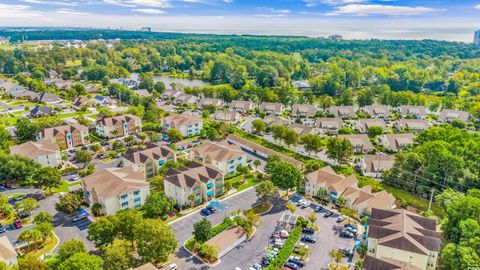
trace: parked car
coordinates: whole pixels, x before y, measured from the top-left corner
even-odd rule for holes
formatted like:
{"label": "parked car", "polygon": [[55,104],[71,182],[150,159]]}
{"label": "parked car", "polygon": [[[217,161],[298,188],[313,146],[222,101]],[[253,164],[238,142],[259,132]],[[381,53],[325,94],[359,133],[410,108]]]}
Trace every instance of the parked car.
{"label": "parked car", "polygon": [[311,204],[311,202],[307,201],[306,201],[299,207],[304,208],[306,208],[310,206]]}
{"label": "parked car", "polygon": [[213,213],[214,213],[218,210],[213,206],[207,206],[206,208]]}
{"label": "parked car", "polygon": [[324,218],[327,218],[333,215],[333,212],[326,210],[328,211],[324,214]]}
{"label": "parked car", "polygon": [[11,183],[7,182],[4,182],[3,186],[6,188],[12,188],[12,187]]}
{"label": "parked car", "polygon": [[299,265],[296,264],[292,262],[289,261],[285,263],[284,266],[289,268],[293,270],[298,270],[300,269]]}
{"label": "parked car", "polygon": [[22,220],[21,219],[17,219],[13,222],[13,226],[17,229],[22,228],[23,226]]}
{"label": "parked car", "polygon": [[340,233],[340,237],[347,238],[353,238],[354,236],[354,234],[345,229],[342,229]]}
{"label": "parked car", "polygon": [[356,226],[350,224],[346,224],[344,225],[345,229],[354,234],[356,234],[358,231],[356,227]]}
{"label": "parked car", "polygon": [[313,228],[309,227],[304,227],[303,229],[302,227],[302,232],[306,234],[314,234],[315,232],[315,230]]}
{"label": "parked car", "polygon": [[30,216],[30,213],[26,212],[22,212],[17,214],[18,218],[23,219],[24,219]]}
{"label": "parked car", "polygon": [[6,232],[6,227],[0,224],[0,233]]}
{"label": "parked car", "polygon": [[297,202],[297,206],[301,206],[307,202],[305,199],[301,199]]}
{"label": "parked car", "polygon": [[263,257],[261,261],[261,265],[265,267],[269,265],[270,265],[270,261],[267,257]]}
{"label": "parked car", "polygon": [[209,209],[205,208],[204,207],[201,211],[201,214],[207,216],[211,215],[212,213]]}
{"label": "parked car", "polygon": [[352,249],[346,248],[339,248],[339,249],[345,256],[350,257],[354,255],[354,251]]}
{"label": "parked car", "polygon": [[314,237],[307,235],[303,235],[301,239],[304,242],[312,243],[316,243],[316,239]]}
{"label": "parked car", "polygon": [[342,215],[338,217],[336,222],[339,223],[340,223],[347,219],[348,218],[344,215]]}
{"label": "parked car", "polygon": [[320,212],[324,209],[323,208],[322,206],[318,206],[318,205],[314,207],[314,211],[316,212]]}
{"label": "parked car", "polygon": [[262,270],[262,266],[260,264],[256,263],[257,264],[254,264],[251,268],[254,270]]}
{"label": "parked car", "polygon": [[79,176],[77,175],[73,175],[68,179],[70,182],[74,182],[79,180]]}
{"label": "parked car", "polygon": [[177,270],[178,268],[176,264],[174,263],[173,263],[169,265],[169,270]]}
{"label": "parked car", "polygon": [[86,213],[82,213],[78,215],[73,218],[73,222],[77,222],[82,220],[88,218],[88,214]]}
{"label": "parked car", "polygon": [[301,267],[304,267],[305,263],[305,262],[301,257],[295,256],[290,256],[288,260],[289,261],[294,263]]}

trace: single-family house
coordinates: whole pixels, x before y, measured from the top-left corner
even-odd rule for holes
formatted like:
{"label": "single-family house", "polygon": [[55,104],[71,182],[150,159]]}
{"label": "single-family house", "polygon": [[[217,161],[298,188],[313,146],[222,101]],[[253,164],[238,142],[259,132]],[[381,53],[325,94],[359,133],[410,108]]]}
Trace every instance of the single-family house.
{"label": "single-family house", "polygon": [[94,104],[97,106],[103,107],[112,105],[114,102],[110,97],[106,96],[95,96],[93,99]]}
{"label": "single-family house", "polygon": [[90,106],[91,102],[91,101],[89,98],[85,97],[78,97],[74,99],[72,105],[75,110],[81,110]]}
{"label": "single-family house", "polygon": [[170,169],[164,179],[164,192],[167,197],[175,201],[177,205],[181,206],[186,205],[196,205],[201,203],[204,201],[209,201],[223,194],[224,176],[219,169],[211,165],[203,165],[200,163],[192,162],[186,167],[182,167],[178,169]]}
{"label": "single-family house", "polygon": [[377,178],[382,178],[384,172],[393,168],[394,163],[395,159],[394,156],[389,155],[382,153],[378,153],[374,155],[366,155],[361,158],[359,162],[360,168],[363,174],[368,177]]}
{"label": "single-family house", "polygon": [[383,105],[369,105],[362,108],[363,111],[371,116],[371,117],[376,118],[387,118],[391,115],[390,108],[389,106]]}
{"label": "single-family house", "polygon": [[295,104],[292,106],[292,110],[291,115],[293,117],[306,117],[304,118],[310,117],[314,117],[316,113],[317,110],[315,106],[310,104]]}
{"label": "single-family house", "polygon": [[161,96],[162,99],[173,99],[182,94],[183,93],[177,90],[167,90],[163,92]]}
{"label": "single-family house", "polygon": [[426,110],[425,106],[410,106],[404,105],[399,108],[399,111],[404,119],[405,117],[409,116],[412,117],[415,119],[425,119],[427,114],[426,115]]}
{"label": "single-family house", "polygon": [[305,81],[293,81],[292,84],[293,87],[301,91],[305,91],[306,90],[311,89],[311,86],[309,82]]}
{"label": "single-family house", "polygon": [[417,131],[421,131],[425,130],[429,128],[429,124],[427,120],[423,119],[400,119],[397,124],[396,126],[397,130],[404,130]]}
{"label": "single-family house", "polygon": [[29,141],[19,145],[10,146],[10,154],[17,155],[33,159],[37,163],[45,167],[58,167],[62,162],[60,147],[55,143],[46,140],[42,140],[37,142]]}
{"label": "single-family house", "polygon": [[310,134],[314,133],[313,132],[313,128],[310,127],[302,124],[297,123],[293,123],[287,126],[289,127],[289,128],[295,131],[299,137],[300,136]]}
{"label": "single-family house", "polygon": [[414,135],[411,133],[405,133],[403,134],[384,134],[380,136],[377,138],[377,142],[381,145],[387,150],[393,152],[397,152],[406,148],[414,143]]}
{"label": "single-family house", "polygon": [[147,143],[145,147],[141,148],[134,149],[130,149],[125,153],[123,157],[124,167],[133,167],[135,171],[139,171],[144,172],[147,178],[153,177],[158,174],[161,168],[169,161],[176,161],[176,152],[172,149],[166,146],[159,146],[155,144],[151,143]]}
{"label": "single-family house", "polygon": [[35,106],[30,112],[29,116],[32,118],[35,118],[49,116],[54,114],[54,111],[48,106]]}
{"label": "single-family house", "polygon": [[208,141],[193,149],[194,160],[203,164],[211,165],[219,169],[224,175],[233,174],[235,173],[238,167],[247,165],[247,155],[238,145],[230,144],[226,141],[216,142],[212,142]]}
{"label": "single-family house", "polygon": [[179,130],[183,137],[191,137],[199,134],[203,128],[203,120],[197,117],[192,115],[182,114],[172,114],[161,119],[163,131],[167,133],[170,128],[174,128]]}
{"label": "single-family house", "polygon": [[261,112],[265,112],[268,115],[272,114],[275,115],[279,115],[283,113],[285,109],[284,105],[280,103],[264,102],[263,102],[259,105],[259,109]]}
{"label": "single-family house", "polygon": [[373,144],[371,142],[369,138],[366,134],[350,134],[348,135],[339,135],[338,137],[341,139],[347,139],[350,143],[354,154],[361,153],[366,153],[371,151],[374,150]]}
{"label": "single-family house", "polygon": [[356,126],[357,130],[361,133],[368,133],[369,129],[373,127],[380,127],[384,133],[388,131],[388,128],[385,122],[382,118],[375,118],[373,119],[360,119],[357,121],[356,122]]}
{"label": "single-family house", "polygon": [[228,111],[222,110],[218,110],[214,112],[216,113],[211,114],[210,117],[212,120],[230,123],[231,124],[235,124],[239,122],[241,118],[241,114],[235,111]]}
{"label": "single-family house", "polygon": [[460,120],[464,122],[468,122],[470,115],[469,113],[464,111],[456,110],[444,109],[440,114],[438,118],[441,122],[446,123],[448,123],[455,119],[456,119]]}
{"label": "single-family house", "polygon": [[110,117],[106,117],[101,119],[97,121],[96,126],[96,132],[100,135],[104,137],[111,138],[123,136],[133,135],[141,130],[141,119],[134,115],[128,114],[121,115]]}
{"label": "single-family house", "polygon": [[436,269],[437,263],[441,248],[441,233],[437,231],[437,225],[436,220],[424,217],[404,209],[381,209],[373,208],[368,223],[367,255],[375,258],[384,260],[392,259],[410,264],[423,270],[432,270]]}
{"label": "single-family house", "polygon": [[356,113],[356,108],[353,106],[333,106],[328,109],[328,113],[332,114],[336,117],[343,119],[349,119],[354,118],[357,116]]}
{"label": "single-family house", "polygon": [[222,107],[224,103],[223,100],[216,98],[201,98],[197,105],[200,109],[204,109],[208,106],[214,106],[218,108]]}
{"label": "single-family house", "polygon": [[22,99],[31,100],[35,100],[38,98],[39,94],[30,90],[24,89],[25,90],[16,91],[8,94],[14,99]]}
{"label": "single-family house", "polygon": [[253,102],[249,101],[238,100],[234,100],[230,103],[229,110],[231,110],[236,111],[240,113],[245,113],[256,108]]}
{"label": "single-family house", "polygon": [[176,104],[193,105],[197,103],[198,102],[198,98],[195,96],[188,94],[182,93],[176,97],[174,101]]}
{"label": "single-family house", "polygon": [[341,118],[318,118],[316,121],[315,126],[319,131],[319,133],[327,135],[333,135],[338,134],[338,130],[343,127],[343,122]]}
{"label": "single-family house", "polygon": [[47,104],[56,104],[61,102],[62,100],[60,97],[52,93],[48,92],[43,92],[37,96],[35,100],[38,102],[41,102]]}
{"label": "single-family house", "polygon": [[287,120],[278,116],[274,115],[267,115],[267,116],[263,118],[263,121],[267,127],[276,126],[282,126],[287,124],[288,122]]}
{"label": "single-family house", "polygon": [[143,172],[137,172],[131,167],[127,167],[123,168],[106,168],[98,170],[92,174],[83,178],[82,184],[85,200],[90,206],[96,203],[100,204],[102,207],[102,213],[106,215],[111,215],[121,210],[138,208],[142,207],[149,193],[149,185]]}
{"label": "single-family house", "polygon": [[140,97],[151,97],[152,95],[148,90],[144,89],[139,89],[137,90],[133,90],[135,94],[139,96]]}

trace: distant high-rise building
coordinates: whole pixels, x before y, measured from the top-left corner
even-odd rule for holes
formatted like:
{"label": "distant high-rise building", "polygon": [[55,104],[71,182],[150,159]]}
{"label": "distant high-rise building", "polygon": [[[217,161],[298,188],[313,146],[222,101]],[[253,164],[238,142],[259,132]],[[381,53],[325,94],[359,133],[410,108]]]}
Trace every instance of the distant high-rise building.
{"label": "distant high-rise building", "polygon": [[474,44],[480,46],[480,30],[479,30],[475,32],[474,39]]}

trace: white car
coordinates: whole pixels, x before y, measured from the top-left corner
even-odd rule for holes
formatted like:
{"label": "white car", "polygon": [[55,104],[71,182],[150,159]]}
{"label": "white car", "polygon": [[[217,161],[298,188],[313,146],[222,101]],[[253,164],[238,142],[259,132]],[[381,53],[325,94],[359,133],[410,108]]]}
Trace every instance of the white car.
{"label": "white car", "polygon": [[85,213],[81,213],[83,214],[77,215],[77,216],[73,218],[73,222],[77,222],[82,220],[88,218],[88,214]]}
{"label": "white car", "polygon": [[297,202],[297,206],[301,206],[306,203],[308,202],[304,199],[301,199]]}
{"label": "white car", "polygon": [[169,265],[169,270],[176,270],[177,269],[177,265],[174,263],[173,263]]}

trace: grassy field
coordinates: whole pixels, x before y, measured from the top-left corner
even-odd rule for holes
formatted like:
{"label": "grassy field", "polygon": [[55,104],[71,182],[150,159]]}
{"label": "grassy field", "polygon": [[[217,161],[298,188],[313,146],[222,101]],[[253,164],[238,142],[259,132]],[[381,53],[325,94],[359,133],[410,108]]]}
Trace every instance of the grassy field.
{"label": "grassy field", "polygon": [[47,253],[52,252],[54,248],[57,244],[58,242],[58,238],[54,236],[52,236],[50,241],[47,243],[46,243],[44,247],[36,251],[33,250],[26,253],[19,257],[21,257],[22,258],[28,255],[29,256],[33,256],[33,257],[38,259],[43,254]]}
{"label": "grassy field", "polygon": [[[233,188],[234,188],[238,191],[236,192],[244,190],[257,184],[260,182],[256,177],[252,175],[249,175],[245,176],[241,175],[225,181],[231,184]],[[245,177],[245,180],[242,184],[242,179],[244,179]]]}
{"label": "grassy field", "polygon": [[[427,211],[429,203],[429,201],[425,199],[416,196],[406,191],[395,188],[387,185],[383,185],[383,188],[390,193],[395,197],[397,201],[405,201],[409,206],[414,208],[422,212]],[[440,207],[434,204],[432,204],[431,210],[435,216],[440,217],[438,218],[443,218],[445,214],[444,210]]]}
{"label": "grassy field", "polygon": [[61,183],[62,184],[58,187],[53,189],[53,192],[56,193],[65,192],[69,192],[69,187],[72,186],[79,184],[82,181],[74,181],[76,182],[69,183],[66,181],[62,180]]}

